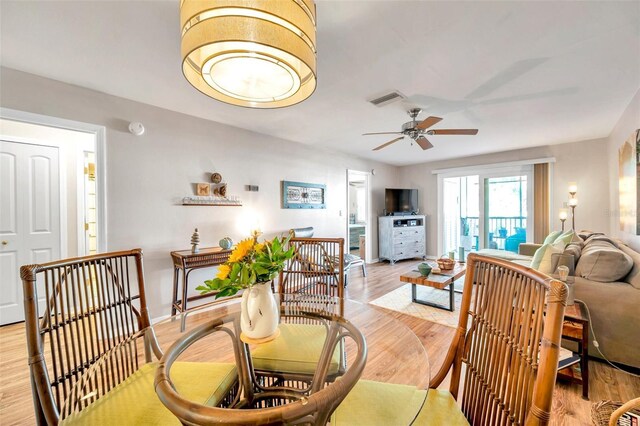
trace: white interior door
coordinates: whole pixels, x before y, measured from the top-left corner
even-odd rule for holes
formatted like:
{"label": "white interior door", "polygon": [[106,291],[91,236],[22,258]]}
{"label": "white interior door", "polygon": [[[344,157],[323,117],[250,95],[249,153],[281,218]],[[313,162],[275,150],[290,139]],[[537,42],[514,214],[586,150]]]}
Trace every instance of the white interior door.
{"label": "white interior door", "polygon": [[23,295],[19,271],[20,266],[28,264],[41,263],[60,258],[61,236],[60,209],[60,177],[58,148],[0,140],[0,324],[7,324],[24,320]]}

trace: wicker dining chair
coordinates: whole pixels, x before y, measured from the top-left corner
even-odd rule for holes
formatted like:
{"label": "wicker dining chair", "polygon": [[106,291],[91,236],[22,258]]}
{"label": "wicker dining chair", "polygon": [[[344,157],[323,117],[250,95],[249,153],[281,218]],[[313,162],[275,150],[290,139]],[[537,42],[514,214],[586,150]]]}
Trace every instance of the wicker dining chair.
{"label": "wicker dining chair", "polygon": [[[161,359],[162,353],[150,324],[145,292],[142,253],[140,248],[20,267],[24,290],[25,316],[30,374],[37,423],[41,425],[74,424],[179,424],[176,418],[161,403],[154,391],[153,382],[157,364],[152,359]],[[234,390],[237,382],[236,364],[184,363],[176,371],[176,379],[184,386],[189,385],[195,399],[206,401],[216,387],[224,394]]]}
{"label": "wicker dining chair", "polygon": [[[545,425],[549,420],[559,354],[560,336],[567,294],[566,285],[531,269],[503,260],[472,254],[468,260],[458,326],[444,362],[431,381],[424,405],[414,410],[419,414],[412,420],[415,425],[465,425]],[[400,418],[403,414],[394,411],[394,407],[407,405],[394,402],[400,397],[406,400],[408,387],[361,380],[334,413],[332,424],[339,425],[376,423],[383,419]],[[436,389],[450,372],[451,377],[448,391]],[[462,389],[461,409],[455,400]],[[413,388],[413,395],[424,395],[424,391]],[[466,367],[462,384],[463,363]],[[413,398],[419,402],[425,398]]]}
{"label": "wicker dining chair", "polygon": [[[342,268],[344,276],[343,278],[344,282],[344,287],[347,287],[350,270],[356,267],[362,267],[362,276],[367,277],[365,260],[360,257],[347,252],[345,252],[343,256],[343,266]],[[294,228],[289,230],[289,236],[297,238],[310,238],[314,237],[314,227],[307,227],[303,228]]]}
{"label": "wicker dining chair", "polygon": [[[344,316],[344,285],[342,269],[344,238],[290,238],[289,243],[294,249],[294,255],[287,263],[278,280],[278,290],[283,306],[288,307],[293,311],[299,309],[325,314]],[[273,378],[276,380],[301,381],[290,385],[305,386],[313,376],[323,347],[326,333],[325,327],[319,322],[308,318],[298,318],[292,316],[280,325],[280,336],[270,342],[260,345],[252,351],[253,368],[258,376]],[[329,377],[332,379],[344,373],[345,367],[344,349],[341,342],[331,361]],[[283,359],[280,353],[287,353],[287,359]],[[300,345],[299,341],[304,341],[305,345]]]}

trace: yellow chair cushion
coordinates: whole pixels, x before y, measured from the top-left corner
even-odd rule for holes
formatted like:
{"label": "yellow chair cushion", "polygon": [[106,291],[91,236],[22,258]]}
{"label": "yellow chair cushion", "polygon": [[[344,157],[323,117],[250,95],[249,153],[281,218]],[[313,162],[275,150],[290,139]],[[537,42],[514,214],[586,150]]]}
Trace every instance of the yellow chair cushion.
{"label": "yellow chair cushion", "polygon": [[[60,424],[72,425],[180,425],[179,420],[165,407],[156,394],[154,387],[154,381],[157,363],[151,363],[141,366],[136,372],[99,399],[81,411],[63,420]],[[171,369],[171,379],[178,392],[186,399],[206,405],[215,406],[220,402],[237,380],[237,371],[234,364],[222,363],[176,362]]]}
{"label": "yellow chair cushion", "polygon": [[400,426],[412,425],[434,426],[438,425],[458,426],[469,424],[449,392],[432,389],[428,391],[420,390],[413,386],[392,384],[365,380],[360,380],[332,415],[331,425],[335,426],[358,425],[377,425]]}
{"label": "yellow chair cushion", "polygon": [[470,424],[460,409],[450,392],[446,390],[430,389],[427,394],[427,399],[422,409],[413,424],[421,426],[438,426],[442,425],[457,426],[465,426]]}
{"label": "yellow chair cushion", "polygon": [[[272,341],[259,345],[251,351],[254,369],[259,370],[294,374],[296,373],[311,374],[315,372],[326,338],[326,329],[324,325],[318,324],[291,324],[283,323],[279,325],[280,335]],[[332,357],[329,369],[329,374],[337,374],[340,364],[340,345],[338,345]]]}

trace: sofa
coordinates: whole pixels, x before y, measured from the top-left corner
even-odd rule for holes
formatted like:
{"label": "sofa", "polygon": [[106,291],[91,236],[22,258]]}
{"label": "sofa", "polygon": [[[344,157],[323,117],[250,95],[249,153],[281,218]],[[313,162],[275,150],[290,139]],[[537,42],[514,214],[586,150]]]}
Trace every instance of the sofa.
{"label": "sofa", "polygon": [[[600,350],[610,361],[634,367],[640,369],[640,254],[618,240],[614,240],[600,233],[581,231],[566,247],[562,253],[554,254],[552,271],[560,264],[567,265],[574,282],[573,291],[575,299],[583,301],[590,311],[592,325]],[[518,253],[487,249],[480,250],[481,254],[505,259],[529,267],[531,266],[535,253],[542,244],[520,244]],[[589,354],[602,359],[601,354],[594,345],[594,337],[591,333],[590,340]]]}

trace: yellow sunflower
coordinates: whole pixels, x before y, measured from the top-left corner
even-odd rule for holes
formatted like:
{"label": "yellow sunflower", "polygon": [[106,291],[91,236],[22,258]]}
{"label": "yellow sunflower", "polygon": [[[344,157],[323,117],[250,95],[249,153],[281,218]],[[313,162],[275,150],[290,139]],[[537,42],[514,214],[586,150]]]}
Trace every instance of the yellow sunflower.
{"label": "yellow sunflower", "polygon": [[230,266],[226,264],[223,264],[218,267],[218,271],[217,278],[223,280],[227,278],[231,270]]}
{"label": "yellow sunflower", "polygon": [[255,249],[256,253],[261,253],[263,250],[265,246],[265,244],[263,243],[258,243],[255,245]]}
{"label": "yellow sunflower", "polygon": [[250,238],[239,242],[236,247],[231,254],[229,258],[229,262],[237,262],[244,258],[248,254],[252,248],[254,243],[254,239]]}

